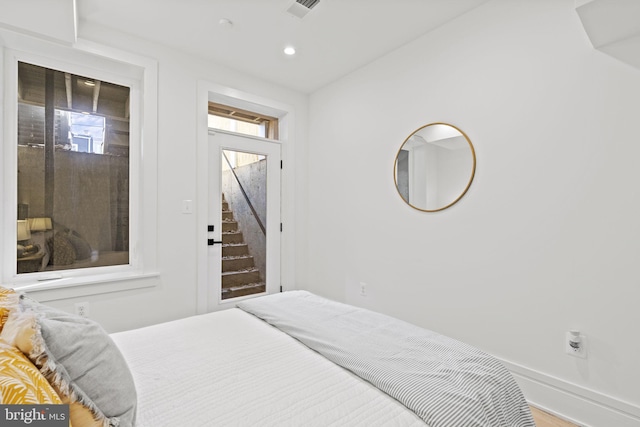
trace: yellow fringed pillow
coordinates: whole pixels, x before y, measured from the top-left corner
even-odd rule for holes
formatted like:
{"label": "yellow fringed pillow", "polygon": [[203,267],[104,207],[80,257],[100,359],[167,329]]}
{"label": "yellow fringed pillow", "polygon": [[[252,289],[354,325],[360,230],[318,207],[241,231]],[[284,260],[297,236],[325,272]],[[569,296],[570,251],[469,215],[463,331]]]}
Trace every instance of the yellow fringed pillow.
{"label": "yellow fringed pillow", "polygon": [[103,329],[95,322],[40,304],[24,296],[19,299],[18,308],[12,312],[0,334],[0,339],[14,346],[29,358],[60,398],[63,404],[68,404],[70,409],[70,420],[73,425],[85,427],[107,427],[111,425],[123,427],[132,427],[135,423],[135,417],[137,401],[133,379],[122,355]]}
{"label": "yellow fringed pillow", "polygon": [[19,350],[0,339],[0,395],[2,404],[62,404],[61,400],[52,387],[40,372],[26,356]]}
{"label": "yellow fringed pillow", "polygon": [[12,290],[4,287],[0,287],[0,331],[1,331],[8,318],[9,314],[13,309],[17,307],[18,301],[18,295]]}

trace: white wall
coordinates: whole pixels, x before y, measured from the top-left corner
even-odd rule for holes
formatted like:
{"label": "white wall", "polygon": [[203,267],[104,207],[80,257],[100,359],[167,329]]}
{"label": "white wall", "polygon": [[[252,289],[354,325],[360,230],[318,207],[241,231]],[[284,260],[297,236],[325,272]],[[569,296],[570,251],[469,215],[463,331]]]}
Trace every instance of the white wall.
{"label": "white wall", "polygon": [[[26,33],[37,34],[38,36],[70,44],[76,41],[76,19],[75,0],[32,0],[28,2],[21,0],[2,0],[0,19],[0,26],[16,29]],[[34,11],[43,11],[47,13],[34,13]]]}
{"label": "white wall", "polygon": [[[205,230],[196,230],[197,215],[186,215],[181,212],[182,200],[197,200],[196,182],[197,144],[198,135],[196,106],[198,81],[205,81],[289,105],[294,109],[296,123],[294,135],[290,136],[287,144],[296,144],[295,153],[304,153],[296,148],[305,144],[306,132],[307,96],[262,81],[213,63],[200,60],[164,47],[144,42],[123,34],[114,34],[104,29],[79,25],[79,36],[155,58],[159,63],[158,113],[159,117],[158,176],[158,250],[162,284],[159,288],[124,298],[122,305],[131,312],[137,303],[145,306],[144,314],[139,323],[149,323],[196,314],[196,244],[206,238]],[[291,186],[292,182],[285,182],[283,192],[283,216],[292,234],[295,226],[291,213],[293,200],[288,195],[287,186]],[[125,323],[119,329],[130,328],[132,322],[128,318]],[[283,147],[283,157],[287,157],[293,152]],[[294,287],[293,282],[286,282],[285,287]],[[128,312],[124,317],[136,316]],[[101,298],[96,304],[102,304]]]}
{"label": "white wall", "polygon": [[[586,396],[640,415],[640,345],[636,328],[640,324],[638,262],[640,251],[640,150],[638,124],[640,112],[640,72],[591,48],[571,0],[494,0],[311,95],[310,100],[308,266],[301,275],[309,290],[333,298],[376,309],[476,345],[545,382],[580,399]],[[446,121],[465,130],[477,150],[477,174],[468,194],[452,208],[436,213],[421,213],[405,205],[394,188],[393,161],[399,146],[412,131],[423,124]],[[584,360],[564,355],[564,334],[574,327],[588,336],[589,358]],[[546,401],[538,403],[594,426],[609,415],[588,419],[583,398],[576,409]],[[368,296],[359,296],[359,282],[367,283]]]}
{"label": "white wall", "polygon": [[[202,81],[244,92],[290,106],[295,114],[295,135],[289,135],[287,144],[301,145],[300,149],[283,148],[283,154],[293,170],[294,160],[291,156],[304,152],[308,99],[306,95],[282,88],[204,60],[124,34],[112,32],[104,28],[86,27],[80,23],[78,35],[80,39],[154,59],[158,62],[158,203],[158,226],[157,231],[159,276],[155,287],[49,301],[51,305],[73,312],[75,302],[86,301],[90,302],[90,317],[99,321],[110,333],[197,314],[197,289],[196,248],[206,237],[206,229],[196,230],[198,213],[182,214],[182,200],[192,200],[194,207],[198,205],[196,186],[198,133],[203,131],[197,128],[198,115],[207,114],[197,110],[198,82]],[[289,236],[295,235],[295,209],[292,196],[294,183],[291,178],[283,186],[283,218],[287,220]],[[294,287],[291,271],[284,275],[286,287]],[[45,293],[33,293],[34,298],[42,297]],[[284,249],[293,252],[290,242]],[[46,295],[48,299],[54,292],[48,291]],[[293,271],[292,262],[286,267]],[[292,178],[290,170],[287,175]]]}

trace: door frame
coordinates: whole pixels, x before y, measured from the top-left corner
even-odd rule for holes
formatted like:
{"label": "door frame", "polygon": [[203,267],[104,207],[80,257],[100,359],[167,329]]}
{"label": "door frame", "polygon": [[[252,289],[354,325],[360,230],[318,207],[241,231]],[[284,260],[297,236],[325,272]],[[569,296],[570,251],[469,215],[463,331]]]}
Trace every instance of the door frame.
{"label": "door frame", "polygon": [[283,227],[281,234],[280,261],[280,282],[283,290],[294,289],[294,260],[296,255],[294,238],[295,220],[294,191],[294,169],[295,145],[293,139],[295,132],[295,110],[291,105],[245,92],[225,86],[201,80],[197,86],[197,136],[196,181],[195,197],[186,194],[185,199],[195,198],[195,212],[193,224],[196,260],[196,274],[197,280],[195,298],[196,313],[201,314],[212,311],[228,308],[228,305],[220,305],[216,303],[217,294],[208,287],[207,265],[208,259],[207,231],[208,209],[208,161],[209,157],[208,130],[208,102],[210,101],[257,112],[279,118],[279,142],[281,146],[281,156],[284,166],[281,171],[281,220]]}

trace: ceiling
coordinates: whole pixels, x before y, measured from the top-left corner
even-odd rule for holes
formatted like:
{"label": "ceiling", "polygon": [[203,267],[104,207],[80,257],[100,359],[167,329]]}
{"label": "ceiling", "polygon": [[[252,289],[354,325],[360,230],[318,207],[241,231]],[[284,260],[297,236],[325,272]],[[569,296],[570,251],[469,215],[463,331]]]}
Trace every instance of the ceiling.
{"label": "ceiling", "polygon": [[[212,60],[228,67],[301,92],[310,93],[432,30],[488,0],[322,0],[301,19],[287,12],[293,0],[76,0],[79,34],[82,38],[82,30],[93,25],[107,27]],[[284,55],[283,50],[286,45],[293,45],[298,52],[292,58]],[[220,20],[230,20],[233,25],[221,25]]]}
{"label": "ceiling", "polygon": [[[130,89],[127,87],[54,70],[50,70],[53,84],[53,103],[56,109],[79,112],[96,113],[114,118],[128,119],[129,115],[128,105]],[[18,67],[19,89],[19,98],[22,102],[43,107],[46,103],[46,77],[47,69],[36,65],[19,62]]]}

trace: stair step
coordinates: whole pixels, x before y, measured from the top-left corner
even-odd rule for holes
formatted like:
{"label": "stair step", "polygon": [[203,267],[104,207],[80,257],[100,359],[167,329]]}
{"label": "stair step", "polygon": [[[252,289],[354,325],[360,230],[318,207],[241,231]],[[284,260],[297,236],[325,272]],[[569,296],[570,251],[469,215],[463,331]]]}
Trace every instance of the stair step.
{"label": "stair step", "polygon": [[238,229],[238,225],[237,221],[222,220],[222,232],[237,231]]}
{"label": "stair step", "polygon": [[266,287],[264,283],[260,282],[261,283],[254,283],[222,290],[222,299],[234,298],[242,296],[265,292],[266,291]]}
{"label": "stair step", "polygon": [[255,267],[254,260],[253,256],[247,255],[243,255],[245,256],[222,257],[222,271],[224,272],[251,269]]}
{"label": "stair step", "polygon": [[261,281],[260,271],[255,266],[254,258],[249,254],[248,245],[244,243],[244,237],[242,232],[238,231],[238,223],[234,219],[233,212],[229,210],[229,205],[225,198],[224,194],[222,194],[222,270],[221,278],[222,282],[222,299],[234,298],[242,296],[266,292],[266,288],[265,283]]}
{"label": "stair step", "polygon": [[236,231],[228,232],[224,232],[223,230],[222,235],[222,240],[223,244],[240,243],[244,243],[244,238],[242,232]]}
{"label": "stair step", "polygon": [[222,288],[225,289],[232,287],[250,284],[251,283],[256,283],[261,281],[260,272],[256,268],[244,271],[234,271],[222,272],[221,276],[222,284]]}
{"label": "stair step", "polygon": [[249,255],[248,245],[244,243],[238,244],[222,244],[222,256],[225,257],[236,256]]}

